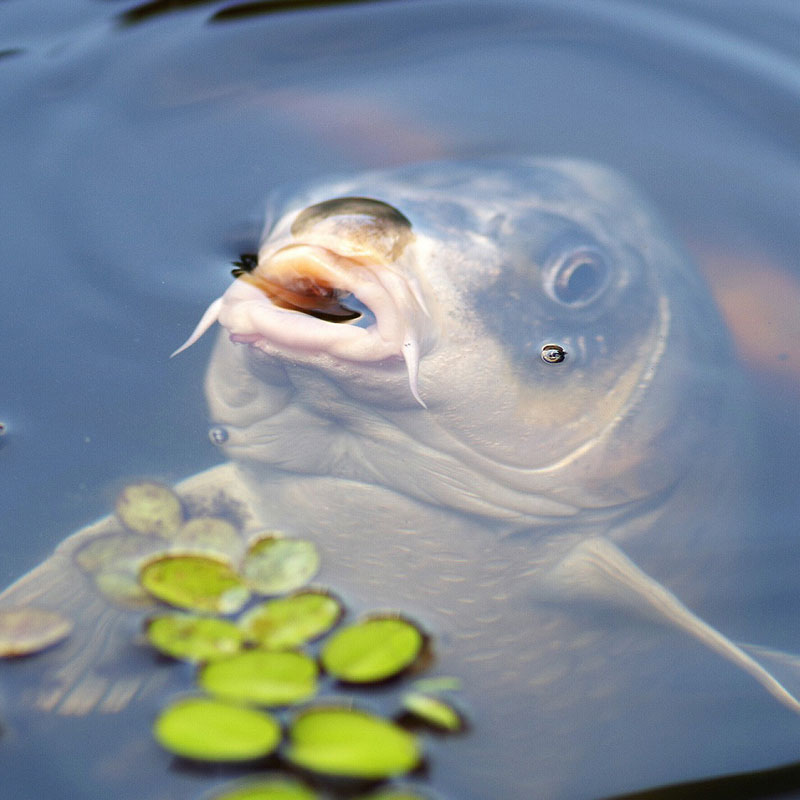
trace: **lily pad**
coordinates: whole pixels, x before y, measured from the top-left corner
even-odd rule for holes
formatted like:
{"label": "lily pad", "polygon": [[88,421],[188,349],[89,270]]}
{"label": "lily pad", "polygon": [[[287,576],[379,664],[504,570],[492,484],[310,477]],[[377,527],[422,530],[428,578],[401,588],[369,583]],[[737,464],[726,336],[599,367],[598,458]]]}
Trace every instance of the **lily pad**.
{"label": "lily pad", "polygon": [[191,518],[178,531],[175,538],[175,544],[192,551],[197,551],[207,554],[215,554],[238,559],[243,548],[243,542],[238,530],[233,524],[223,518],[208,516]]}
{"label": "lily pad", "polygon": [[238,612],[249,598],[249,591],[227,561],[201,555],[166,555],[154,559],[144,564],[139,572],[139,582],[153,597],[175,607],[197,611],[227,614]]}
{"label": "lily pad", "polygon": [[417,765],[422,755],[416,737],[393,723],[363,711],[332,707],[311,709],[297,716],[290,727],[289,740],[285,753],[288,760],[301,767],[323,774],[370,779],[379,779],[407,773]]}
{"label": "lily pad", "polygon": [[309,591],[264,602],[245,613],[237,622],[250,640],[256,642],[265,649],[289,649],[298,647],[325,633],[338,622],[343,612],[341,605],[334,597],[319,591]]}
{"label": "lily pad", "polygon": [[360,796],[355,800],[431,800],[430,795],[422,795],[413,790],[409,789],[393,787],[389,787],[377,791],[368,795]]}
{"label": "lily pad", "polygon": [[442,675],[425,678],[421,678],[413,682],[413,686],[417,691],[435,693],[449,691],[459,691],[462,687],[462,682],[460,678],[453,676]]}
{"label": "lily pad", "polygon": [[9,607],[0,610],[0,657],[15,657],[28,655],[39,652],[58,643],[67,637],[73,628],[73,621],[56,612],[34,607]]}
{"label": "lily pad", "polygon": [[409,692],[403,698],[402,703],[405,710],[417,718],[437,729],[452,733],[461,731],[464,727],[464,722],[460,714],[449,704],[441,699],[419,692]]}
{"label": "lily pad", "polygon": [[142,588],[137,579],[135,571],[129,571],[121,569],[108,569],[95,573],[94,582],[97,589],[110,600],[114,603],[125,608],[134,609],[146,608],[154,605],[152,597]]}
{"label": "lily pad", "polygon": [[146,624],[146,636],[151,645],[160,652],[173,658],[191,661],[209,661],[228,657],[238,652],[244,643],[244,634],[234,623],[224,620],[193,615],[169,614],[150,619]]}
{"label": "lily pad", "polygon": [[402,618],[381,617],[368,619],[342,629],[326,642],[321,653],[321,662],[328,672],[341,680],[351,683],[367,683],[381,681],[394,676],[410,666],[422,652],[424,637],[416,626]]}
{"label": "lily pad", "polygon": [[268,713],[205,698],[184,698],[173,703],[160,713],[154,725],[154,735],[161,746],[179,756],[197,760],[220,762],[246,761],[266,756],[275,749],[281,738],[281,731],[278,722]]}
{"label": "lily pad", "polygon": [[208,800],[319,800],[319,796],[304,784],[292,779],[276,778],[276,779],[253,781],[246,783],[240,783],[231,788],[213,796]]}
{"label": "lily pad", "polygon": [[242,564],[241,574],[253,590],[265,595],[277,595],[293,591],[307,584],[320,568],[320,557],[316,546],[308,540],[285,538],[270,535],[260,539],[250,546]]}
{"label": "lily pad", "polygon": [[116,570],[137,562],[158,552],[163,552],[165,548],[164,540],[155,536],[138,535],[131,532],[118,531],[94,537],[78,550],[74,557],[77,564],[84,572],[93,573],[108,569]]}
{"label": "lily pad", "polygon": [[115,502],[115,510],[119,519],[127,529],[142,534],[151,534],[170,539],[178,532],[183,521],[183,513],[181,503],[177,495],[168,487],[152,482],[141,482],[127,485],[118,496]]}
{"label": "lily pad", "polygon": [[290,652],[248,650],[226,659],[208,664],[199,671],[198,684],[209,693],[226,700],[269,706],[293,705],[308,700],[316,692],[318,670],[315,661],[302,653]]}

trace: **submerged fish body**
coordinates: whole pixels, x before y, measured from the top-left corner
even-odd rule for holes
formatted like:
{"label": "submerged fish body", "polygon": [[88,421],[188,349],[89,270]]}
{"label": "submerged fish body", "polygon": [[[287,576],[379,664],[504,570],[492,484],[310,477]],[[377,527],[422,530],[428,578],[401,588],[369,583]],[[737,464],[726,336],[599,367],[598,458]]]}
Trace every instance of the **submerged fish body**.
{"label": "submerged fish body", "polygon": [[[222,325],[205,381],[213,432],[228,462],[178,486],[187,497],[221,496],[244,511],[249,526],[280,529],[318,542],[324,562],[321,579],[341,591],[355,608],[397,608],[417,616],[434,634],[441,671],[462,675],[473,710],[473,733],[437,753],[437,767],[454,775],[439,782],[456,798],[592,796],[586,785],[619,791],[718,770],[747,750],[723,739],[705,743],[704,753],[679,733],[685,709],[702,706],[691,727],[712,734],[726,718],[712,690],[704,700],[675,688],[696,663],[734,683],[746,673],[756,707],[800,711],[796,696],[770,670],[777,655],[736,644],[695,613],[709,598],[734,597],[748,532],[741,504],[744,471],[733,466],[746,416],[745,394],[715,308],[691,264],[641,196],[614,172],[594,164],[557,158],[419,165],[317,184],[274,209],[258,253],[206,313],[187,346],[217,321]],[[4,604],[34,601],[82,608],[83,632],[104,614],[125,619],[71,579],[75,547],[103,530],[103,522],[68,539],[51,558],[0,596]],[[125,705],[143,681],[93,702],[69,698],[99,657],[113,658],[114,640],[77,631],[68,657],[53,653],[51,708],[114,710]],[[673,725],[675,736],[651,736],[658,725]]]}

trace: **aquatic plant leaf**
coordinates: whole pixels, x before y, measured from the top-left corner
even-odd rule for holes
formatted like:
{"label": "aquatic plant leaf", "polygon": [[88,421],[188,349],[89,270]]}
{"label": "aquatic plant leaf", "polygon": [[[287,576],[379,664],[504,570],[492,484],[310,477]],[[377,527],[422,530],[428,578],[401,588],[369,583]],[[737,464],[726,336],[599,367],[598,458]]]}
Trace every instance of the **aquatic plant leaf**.
{"label": "aquatic plant leaf", "polygon": [[183,609],[225,614],[235,613],[249,600],[249,591],[226,561],[206,556],[194,555],[166,555],[154,559],[144,564],[139,572],[139,582],[147,592],[161,601]]}
{"label": "aquatic plant leaf", "polygon": [[249,549],[242,563],[241,574],[252,589],[264,595],[282,594],[298,589],[310,581],[317,572],[320,565],[320,557],[316,547],[312,542],[305,540],[267,536],[256,541]]}
{"label": "aquatic plant leaf", "polygon": [[28,655],[39,652],[58,643],[66,638],[73,629],[73,621],[56,612],[39,608],[25,606],[0,609],[0,657],[14,657]]}
{"label": "aquatic plant leaf", "polygon": [[409,622],[400,618],[382,617],[368,619],[342,629],[326,642],[321,653],[321,662],[328,672],[341,680],[352,683],[376,682],[390,678],[410,666],[419,657],[425,639],[419,629]]}
{"label": "aquatic plant leaf", "polygon": [[237,560],[243,548],[243,542],[238,530],[233,524],[223,518],[208,516],[202,516],[190,519],[180,528],[175,537],[175,544],[192,552],[200,552],[210,555],[216,554]]}
{"label": "aquatic plant leaf", "polygon": [[127,531],[116,531],[93,538],[76,551],[74,560],[82,570],[88,573],[94,573],[107,569],[120,569],[154,554],[165,550],[165,542],[161,538],[151,535],[140,535]]}
{"label": "aquatic plant leaf", "polygon": [[402,704],[406,711],[435,728],[449,732],[457,732],[463,729],[464,723],[459,713],[449,704],[442,700],[420,692],[409,692],[403,697]]}
{"label": "aquatic plant leaf", "polygon": [[308,591],[268,601],[254,607],[241,616],[238,623],[249,640],[256,642],[265,649],[289,649],[297,647],[325,633],[338,622],[343,612],[341,605],[334,597],[319,591]]}
{"label": "aquatic plant leaf", "polygon": [[161,653],[173,658],[191,661],[209,661],[228,657],[238,652],[244,643],[245,638],[243,633],[234,623],[216,618],[178,614],[167,614],[147,620],[145,632],[149,643]]}
{"label": "aquatic plant leaf", "polygon": [[134,571],[108,569],[95,573],[94,582],[97,589],[112,602],[125,608],[136,609],[151,607],[154,605],[153,599],[140,585]]}
{"label": "aquatic plant leaf", "polygon": [[165,538],[171,538],[178,532],[183,521],[183,513],[181,503],[177,495],[168,487],[152,482],[141,482],[127,485],[115,500],[115,510],[118,517],[126,528],[139,534],[152,534]]}
{"label": "aquatic plant leaf", "polygon": [[448,691],[456,691],[462,689],[462,683],[460,678],[453,676],[448,676],[436,676],[418,679],[412,683],[413,687],[419,691],[432,693]]}
{"label": "aquatic plant leaf", "polygon": [[387,787],[369,795],[360,796],[354,800],[431,800],[430,795],[422,795],[411,789]]}
{"label": "aquatic plant leaf", "polygon": [[291,724],[285,757],[297,765],[316,772],[332,775],[376,779],[403,774],[414,768],[420,760],[420,749],[416,737],[391,722],[359,710],[332,707],[311,709],[298,715]]}
{"label": "aquatic plant leaf", "polygon": [[293,779],[277,778],[268,780],[251,781],[247,783],[239,783],[233,787],[209,798],[208,800],[319,800],[319,796],[307,786]]}
{"label": "aquatic plant leaf", "polygon": [[293,705],[307,700],[316,693],[318,668],[315,662],[306,655],[294,652],[247,650],[226,659],[208,664],[201,669],[198,676],[198,684],[210,693],[224,700],[270,706]]}
{"label": "aquatic plant leaf", "polygon": [[192,697],[179,700],[171,704],[160,713],[154,724],[154,735],[160,745],[176,755],[197,760],[222,762],[247,761],[265,756],[274,750],[282,737],[279,723],[268,713],[205,698]]}

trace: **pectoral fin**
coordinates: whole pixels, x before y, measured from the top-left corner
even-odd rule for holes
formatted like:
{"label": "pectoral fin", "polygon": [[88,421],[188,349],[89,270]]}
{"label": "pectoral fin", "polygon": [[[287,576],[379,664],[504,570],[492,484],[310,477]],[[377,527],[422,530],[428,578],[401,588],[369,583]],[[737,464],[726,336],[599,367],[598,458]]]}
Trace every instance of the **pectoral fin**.
{"label": "pectoral fin", "polygon": [[[608,539],[596,537],[584,541],[571,550],[549,573],[544,583],[543,594],[552,598],[610,603],[636,615],[644,615],[662,623],[667,623],[687,633],[749,674],[780,702],[800,714],[800,701],[760,662],[774,660],[762,658],[767,650],[748,645],[738,645],[701,619],[683,604],[675,595],[645,573]],[[783,659],[800,667],[800,659],[783,654]]]}

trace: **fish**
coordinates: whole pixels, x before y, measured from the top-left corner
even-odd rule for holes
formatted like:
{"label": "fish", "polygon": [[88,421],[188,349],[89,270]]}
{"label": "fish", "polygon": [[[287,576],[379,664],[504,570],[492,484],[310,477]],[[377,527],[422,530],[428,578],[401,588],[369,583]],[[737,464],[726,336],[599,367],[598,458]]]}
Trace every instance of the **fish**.
{"label": "fish", "polygon": [[[741,564],[753,542],[746,511],[747,469],[733,467],[749,433],[746,383],[736,365],[724,324],[702,279],[655,209],[627,180],[608,167],[577,159],[523,157],[420,164],[321,180],[273,202],[258,251],[241,258],[229,288],[211,304],[177,355],[215,326],[221,326],[205,377],[211,436],[225,461],[175,487],[186,503],[234,510],[245,534],[272,528],[315,541],[322,553],[322,581],[340,591],[352,607],[402,609],[433,633],[442,667],[462,676],[475,710],[474,733],[452,748],[453,797],[527,796],[587,796],[587,775],[610,792],[645,787],[664,775],[687,780],[725,760],[725,747],[670,772],[656,751],[636,741],[647,721],[626,728],[638,707],[653,710],[646,696],[663,697],[671,675],[684,675],[698,657],[712,675],[725,663],[747,678],[753,691],[794,717],[799,711],[796,657],[762,645],[739,643],[696,610],[747,591]],[[45,689],[31,694],[31,705],[67,715],[120,710],[135,700],[153,678],[141,665],[122,679],[97,681],[97,664],[115,658],[132,626],[133,611],[113,607],[77,572],[76,552],[114,525],[106,518],[64,540],[52,557],[0,594],[0,606],[33,604],[71,610],[78,623],[69,643],[53,650]],[[602,740],[602,731],[633,730],[627,747]],[[694,700],[675,691],[676,711]]]}

